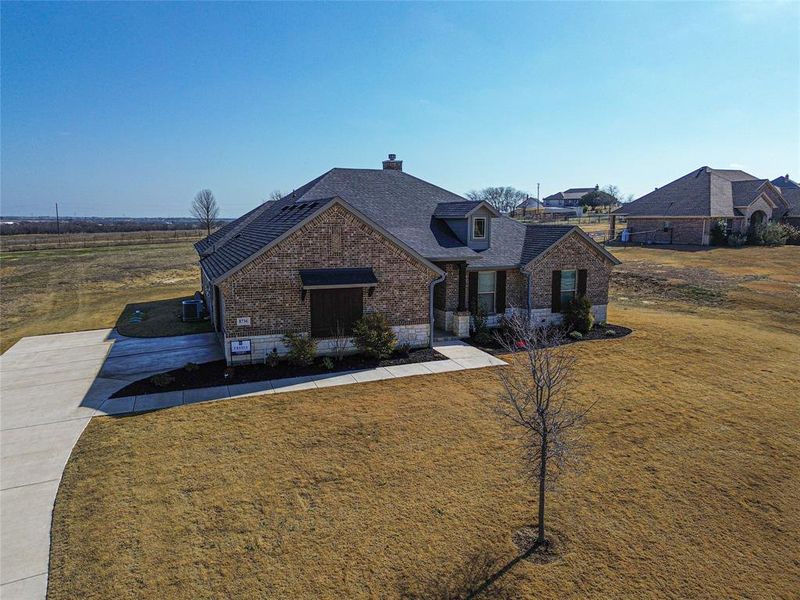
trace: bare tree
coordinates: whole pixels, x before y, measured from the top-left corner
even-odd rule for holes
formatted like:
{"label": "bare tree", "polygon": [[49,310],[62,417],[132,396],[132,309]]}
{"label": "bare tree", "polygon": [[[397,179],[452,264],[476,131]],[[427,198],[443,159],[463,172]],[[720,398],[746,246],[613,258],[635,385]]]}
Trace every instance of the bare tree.
{"label": "bare tree", "polygon": [[348,335],[343,325],[337,320],[335,328],[331,333],[332,342],[331,346],[334,356],[337,361],[342,361],[346,352],[351,346],[351,336]]}
{"label": "bare tree", "polygon": [[512,187],[488,187],[481,190],[471,190],[464,195],[471,200],[480,201],[485,201],[491,205],[497,210],[502,213],[507,213],[514,209],[517,205],[528,198],[529,194],[525,192]]}
{"label": "bare tree", "polygon": [[202,227],[206,229],[208,236],[216,225],[219,212],[219,208],[212,191],[208,189],[203,189],[197,193],[192,203],[191,210],[191,214],[198,219]]}
{"label": "bare tree", "polygon": [[283,195],[281,191],[277,189],[276,189],[271,192],[270,193],[267,201],[275,201],[279,200],[283,198]]}
{"label": "bare tree", "polygon": [[508,317],[504,334],[498,336],[506,349],[516,354],[506,367],[496,370],[503,386],[495,406],[496,413],[509,425],[509,432],[521,443],[523,463],[526,473],[538,486],[538,532],[534,547],[547,544],[545,534],[545,509],[546,491],[551,490],[559,475],[568,467],[573,466],[584,445],[580,434],[586,414],[592,405],[582,408],[575,406],[570,397],[575,357],[569,346],[564,344],[563,333],[554,328],[539,327],[529,319],[520,315]]}

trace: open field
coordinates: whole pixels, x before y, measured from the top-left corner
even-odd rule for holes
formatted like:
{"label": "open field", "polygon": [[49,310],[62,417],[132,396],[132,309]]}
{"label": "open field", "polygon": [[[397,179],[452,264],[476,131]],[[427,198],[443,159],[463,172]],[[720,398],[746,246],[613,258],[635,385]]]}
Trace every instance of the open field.
{"label": "open field", "polygon": [[103,248],[0,253],[0,350],[4,351],[24,336],[113,327],[126,304],[192,295],[200,286],[196,254],[189,242],[164,245],[115,246]]}
{"label": "open field", "polygon": [[[499,387],[492,369],[193,405],[129,417],[93,419],[77,445],[64,474],[54,514],[49,597],[292,598],[442,598],[441,586],[458,591],[460,572],[480,554],[499,566],[519,556],[511,535],[535,520],[536,498],[518,470],[516,448],[504,436],[486,404]],[[512,598],[793,598],[800,587],[800,469],[800,380],[798,376],[800,247],[686,252],[658,249],[623,249],[609,319],[635,329],[627,338],[578,344],[577,394],[601,401],[591,414],[587,436],[591,446],[580,474],[569,474],[551,500],[549,517],[559,557],[548,565],[519,561],[501,580]]]}
{"label": "open field", "polygon": [[175,230],[171,231],[161,230],[99,233],[64,233],[60,235],[48,234],[32,234],[6,235],[0,236],[0,252],[33,251],[38,250],[87,248],[129,245],[177,243],[193,242],[201,239],[207,234],[204,230]]}

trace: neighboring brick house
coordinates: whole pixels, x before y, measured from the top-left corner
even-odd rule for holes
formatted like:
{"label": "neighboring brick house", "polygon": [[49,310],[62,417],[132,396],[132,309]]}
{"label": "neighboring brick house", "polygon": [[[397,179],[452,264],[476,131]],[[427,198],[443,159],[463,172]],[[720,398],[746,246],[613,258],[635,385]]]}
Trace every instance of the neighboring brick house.
{"label": "neighboring brick house", "polygon": [[[709,245],[711,236],[711,229],[720,221],[724,222],[728,232],[746,233],[751,226],[764,222],[781,220],[790,207],[779,187],[765,179],[759,179],[741,170],[725,170],[702,167],[619,208],[612,213],[609,226],[609,236],[612,240],[619,233],[622,240],[639,243]],[[617,232],[616,217],[626,217],[626,232]]]}
{"label": "neighboring brick house", "polygon": [[788,174],[772,180],[771,183],[779,188],[788,206],[780,217],[781,221],[793,226],[800,228],[800,184],[792,180]]}
{"label": "neighboring brick house", "polygon": [[542,323],[558,322],[563,303],[580,294],[588,295],[598,320],[605,321],[610,271],[618,261],[577,227],[526,225],[501,215],[487,203],[470,201],[402,172],[402,162],[391,155],[381,169],[332,169],[280,200],[261,205],[197,243],[203,290],[211,317],[230,363],[263,359],[273,349],[285,354],[284,333],[297,332],[314,336],[320,353],[330,352],[337,333],[349,333],[353,323],[366,312],[381,312],[387,317],[400,342],[419,348],[433,343],[433,327],[464,337],[469,335],[471,316],[479,310],[488,313],[490,324],[498,324],[501,315],[515,311],[526,312]]}

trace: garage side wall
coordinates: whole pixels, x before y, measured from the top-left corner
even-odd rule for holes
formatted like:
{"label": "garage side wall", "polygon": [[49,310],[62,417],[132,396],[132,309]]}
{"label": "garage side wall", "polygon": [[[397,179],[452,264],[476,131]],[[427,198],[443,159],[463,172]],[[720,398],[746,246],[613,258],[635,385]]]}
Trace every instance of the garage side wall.
{"label": "garage side wall", "polygon": [[[334,205],[249,264],[219,284],[225,307],[224,318],[227,355],[231,340],[249,339],[253,346],[253,359],[258,359],[275,347],[280,352],[284,350],[280,339],[287,332],[307,333],[310,329],[310,289],[303,300],[299,271],[303,269],[372,267],[378,281],[371,296],[365,287],[362,292],[364,312],[382,312],[397,332],[400,341],[419,347],[428,343],[429,327],[429,284],[438,275],[401,247],[339,205]],[[237,324],[237,318],[249,317],[250,325]],[[320,343],[320,351],[325,352],[325,343]]]}

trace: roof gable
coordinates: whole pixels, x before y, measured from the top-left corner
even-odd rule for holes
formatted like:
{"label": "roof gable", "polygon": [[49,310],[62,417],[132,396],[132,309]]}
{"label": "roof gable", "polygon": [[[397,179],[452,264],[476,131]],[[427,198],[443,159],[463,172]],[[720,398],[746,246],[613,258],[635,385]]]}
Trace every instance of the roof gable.
{"label": "roof gable", "polygon": [[613,213],[631,216],[657,216],[661,217],[696,216],[727,217],[735,217],[735,189],[738,190],[738,197],[742,198],[768,182],[760,180],[745,172],[738,170],[724,170],[701,167],[619,208]]}
{"label": "roof gable", "polygon": [[[251,236],[245,237],[244,232],[235,236],[232,241],[245,240],[235,247],[231,242],[210,256],[201,259],[201,266],[213,281],[219,281],[238,271],[301,228],[313,219],[335,206],[340,206],[368,225],[433,272],[438,275],[444,273],[437,266],[379,225],[340,198],[336,197],[325,200],[315,201],[281,207],[282,214],[270,222],[270,240],[251,245]],[[252,228],[259,236],[264,228]],[[280,231],[276,236],[271,234]]]}

